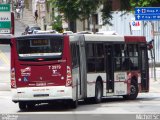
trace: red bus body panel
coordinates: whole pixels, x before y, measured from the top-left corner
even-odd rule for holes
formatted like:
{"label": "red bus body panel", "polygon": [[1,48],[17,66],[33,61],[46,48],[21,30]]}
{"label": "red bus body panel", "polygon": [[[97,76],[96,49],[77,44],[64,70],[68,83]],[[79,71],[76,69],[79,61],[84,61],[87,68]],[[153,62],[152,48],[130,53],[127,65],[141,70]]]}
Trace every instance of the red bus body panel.
{"label": "red bus body panel", "polygon": [[18,55],[16,51],[16,42],[12,42],[14,47],[11,48],[12,53],[11,59],[12,57],[11,69],[15,68],[16,82],[16,86],[17,88],[24,87],[35,87],[54,86],[65,86],[66,84],[66,76],[67,66],[70,66],[71,64],[70,60],[71,60],[70,56],[69,46],[69,38],[70,37],[66,36],[64,38],[64,45],[62,59],[59,60],[45,61],[32,62],[28,61],[22,61],[18,60]]}
{"label": "red bus body panel", "polygon": [[139,37],[135,36],[124,36],[125,41],[126,43],[131,42],[142,42],[146,43],[146,38],[143,36],[137,36]]}

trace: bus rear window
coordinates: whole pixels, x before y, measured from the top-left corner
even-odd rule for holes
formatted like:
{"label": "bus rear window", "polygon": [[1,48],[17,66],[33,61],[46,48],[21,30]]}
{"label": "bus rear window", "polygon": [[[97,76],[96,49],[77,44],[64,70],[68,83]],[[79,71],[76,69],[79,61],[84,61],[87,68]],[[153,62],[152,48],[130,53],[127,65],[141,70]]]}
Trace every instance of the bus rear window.
{"label": "bus rear window", "polygon": [[60,59],[62,55],[63,44],[63,40],[61,39],[44,38],[37,38],[39,39],[35,38],[37,39],[23,39],[23,40],[21,39],[17,40],[17,50],[19,57],[20,60],[31,60],[41,58],[45,60],[56,59]]}

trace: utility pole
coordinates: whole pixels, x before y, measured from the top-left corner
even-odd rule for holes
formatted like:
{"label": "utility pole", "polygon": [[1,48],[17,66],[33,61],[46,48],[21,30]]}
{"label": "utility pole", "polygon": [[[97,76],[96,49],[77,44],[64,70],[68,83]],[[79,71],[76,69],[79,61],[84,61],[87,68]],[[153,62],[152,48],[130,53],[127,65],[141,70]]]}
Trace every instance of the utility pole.
{"label": "utility pole", "polygon": [[151,22],[152,30],[152,32],[153,36],[152,34],[153,46],[153,63],[152,61],[153,65],[153,68],[154,80],[157,81],[156,76],[156,68],[155,55],[155,38],[154,40],[155,37],[154,24],[155,23]]}

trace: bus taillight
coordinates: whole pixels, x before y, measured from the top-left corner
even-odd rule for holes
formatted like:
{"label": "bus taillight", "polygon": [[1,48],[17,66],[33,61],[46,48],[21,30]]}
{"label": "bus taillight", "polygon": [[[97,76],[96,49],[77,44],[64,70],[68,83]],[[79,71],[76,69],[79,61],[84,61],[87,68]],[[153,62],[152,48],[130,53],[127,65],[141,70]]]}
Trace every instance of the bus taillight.
{"label": "bus taillight", "polygon": [[43,61],[45,59],[41,58],[36,59],[39,61]]}
{"label": "bus taillight", "polygon": [[12,68],[11,71],[11,88],[16,88],[16,84],[15,73],[15,68]]}
{"label": "bus taillight", "polygon": [[152,50],[153,48],[154,42],[153,38],[152,40],[148,42],[147,46],[148,50]]}
{"label": "bus taillight", "polygon": [[11,12],[11,34],[13,34],[14,36],[15,30],[15,23],[14,18],[14,14],[15,13]]}
{"label": "bus taillight", "polygon": [[72,80],[71,69],[68,65],[67,68],[67,75],[66,79],[67,77],[66,82],[66,86],[71,86],[72,84]]}

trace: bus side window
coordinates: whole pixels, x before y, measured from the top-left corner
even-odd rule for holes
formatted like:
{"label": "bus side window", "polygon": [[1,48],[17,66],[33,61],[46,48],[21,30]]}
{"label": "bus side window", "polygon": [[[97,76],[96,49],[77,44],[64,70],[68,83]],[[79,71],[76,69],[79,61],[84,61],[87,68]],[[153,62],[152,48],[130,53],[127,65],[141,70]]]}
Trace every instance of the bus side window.
{"label": "bus side window", "polygon": [[122,59],[122,56],[124,56],[123,53],[124,49],[123,51],[122,47],[123,49],[122,44],[115,44],[114,47],[114,57],[115,67],[115,71],[120,71],[121,69],[122,64],[121,66],[122,62],[121,64]]}
{"label": "bus side window", "polygon": [[104,72],[105,69],[104,68],[105,64],[104,66],[104,47],[102,43],[98,44],[96,44],[96,72]]}
{"label": "bus side window", "polygon": [[129,57],[125,57],[123,60],[123,65],[122,65],[124,70],[129,70],[133,68],[133,64],[130,58]]}
{"label": "bus side window", "polygon": [[87,62],[87,71],[90,72],[95,72],[95,64],[96,66],[95,61],[96,63],[95,58],[95,46],[92,42],[92,44],[88,43],[86,45],[86,52],[87,58],[86,56]]}
{"label": "bus side window", "polygon": [[138,45],[134,44],[127,44],[127,49],[123,51],[125,51],[125,55],[122,60],[123,61],[123,65],[121,66],[123,66],[123,70],[138,70]]}
{"label": "bus side window", "polygon": [[75,43],[71,43],[71,50],[72,62],[72,66],[73,68],[79,66],[79,46]]}

